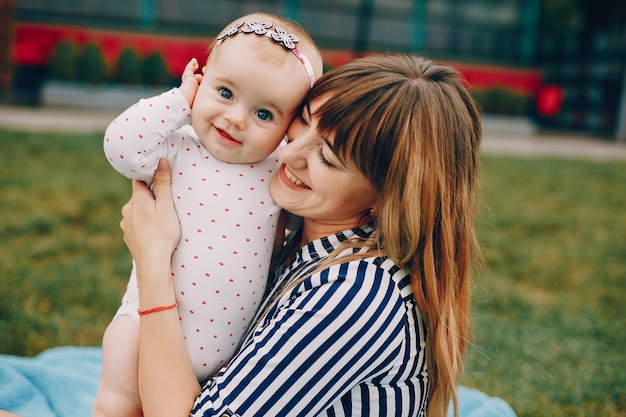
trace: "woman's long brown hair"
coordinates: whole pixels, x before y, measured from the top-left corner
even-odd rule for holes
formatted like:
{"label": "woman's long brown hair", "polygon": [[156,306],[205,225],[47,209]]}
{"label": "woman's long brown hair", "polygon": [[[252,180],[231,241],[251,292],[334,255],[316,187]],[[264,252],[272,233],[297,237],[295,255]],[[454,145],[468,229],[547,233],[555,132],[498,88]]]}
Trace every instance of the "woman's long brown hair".
{"label": "woman's long brown hair", "polygon": [[427,324],[426,341],[430,382],[428,416],[444,417],[451,399],[457,412],[457,385],[468,341],[470,300],[470,272],[472,260],[477,251],[473,220],[477,188],[481,126],[478,111],[459,74],[450,67],[437,65],[416,55],[406,54],[384,54],[358,59],[329,71],[316,84],[309,95],[309,102],[321,97],[329,97],[316,112],[320,134],[334,137],[335,152],[345,160],[355,163],[377,190],[379,197],[379,212],[376,222],[376,242],[356,243],[367,245],[411,271],[412,289],[417,305]]}

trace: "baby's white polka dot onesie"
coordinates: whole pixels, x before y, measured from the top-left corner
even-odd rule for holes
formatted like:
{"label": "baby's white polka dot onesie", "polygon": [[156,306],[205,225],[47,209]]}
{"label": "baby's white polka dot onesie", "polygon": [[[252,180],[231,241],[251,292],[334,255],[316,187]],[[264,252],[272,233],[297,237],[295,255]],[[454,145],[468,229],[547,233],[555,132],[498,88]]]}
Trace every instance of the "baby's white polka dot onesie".
{"label": "baby's white polka dot onesie", "polygon": [[[125,176],[151,183],[160,157],[168,157],[172,170],[172,192],[181,227],[181,238],[172,259],[172,272],[180,319],[188,348],[197,377],[201,380],[212,374],[231,358],[256,311],[265,288],[280,209],[271,198],[269,191],[270,182],[279,167],[277,151],[261,162],[250,164],[231,164],[217,160],[202,145],[189,122],[190,110],[185,98],[176,88],[159,96],[141,101],[117,117],[107,130],[104,143],[105,153],[111,164]],[[136,277],[133,268],[126,293],[117,314],[129,314],[136,317],[139,304]]]}

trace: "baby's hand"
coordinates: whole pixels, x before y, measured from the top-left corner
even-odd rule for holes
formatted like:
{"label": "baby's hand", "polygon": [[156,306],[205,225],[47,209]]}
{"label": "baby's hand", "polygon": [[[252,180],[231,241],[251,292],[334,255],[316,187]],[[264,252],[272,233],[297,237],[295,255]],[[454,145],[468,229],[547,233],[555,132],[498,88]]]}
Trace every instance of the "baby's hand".
{"label": "baby's hand", "polygon": [[179,89],[185,97],[190,105],[192,107],[198,87],[202,80],[202,74],[196,74],[195,71],[200,67],[196,59],[197,58],[192,58],[186,66],[181,77],[181,84]]}

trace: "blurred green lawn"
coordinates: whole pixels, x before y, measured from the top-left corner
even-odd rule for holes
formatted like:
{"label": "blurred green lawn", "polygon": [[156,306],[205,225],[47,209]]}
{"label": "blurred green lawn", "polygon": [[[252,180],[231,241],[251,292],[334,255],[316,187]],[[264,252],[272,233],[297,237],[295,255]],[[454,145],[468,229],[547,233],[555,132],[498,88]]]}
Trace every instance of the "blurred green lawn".
{"label": "blurred green lawn", "polygon": [[[477,224],[486,264],[476,272],[473,344],[462,383],[507,400],[519,416],[626,416],[626,307],[626,165],[622,162],[593,162],[547,158],[483,157],[482,200]],[[130,183],[110,167],[102,154],[101,135],[42,134],[0,130],[0,238],[3,244],[0,253],[0,353],[32,356],[47,348],[64,345],[99,345],[103,331],[116,309],[126,284],[131,261],[119,231],[120,209],[130,194]]]}

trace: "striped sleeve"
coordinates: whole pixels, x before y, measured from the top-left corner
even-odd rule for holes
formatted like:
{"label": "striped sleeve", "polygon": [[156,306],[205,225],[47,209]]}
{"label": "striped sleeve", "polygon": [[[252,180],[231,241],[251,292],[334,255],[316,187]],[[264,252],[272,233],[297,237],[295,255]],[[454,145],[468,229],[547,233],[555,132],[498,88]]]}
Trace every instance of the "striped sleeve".
{"label": "striped sleeve", "polygon": [[[275,306],[257,327],[253,335],[230,364],[206,385],[196,402],[192,416],[228,415],[251,416],[310,416],[321,415],[355,405],[343,403],[357,393],[368,396],[366,385],[388,379],[390,370],[397,371],[394,375],[413,372],[399,366],[413,350],[408,345],[407,332],[414,332],[415,323],[409,318],[413,313],[407,311],[406,298],[389,271],[370,259],[351,262],[333,266],[306,279],[287,295],[279,299]],[[394,389],[401,389],[405,384],[394,383]]]}

